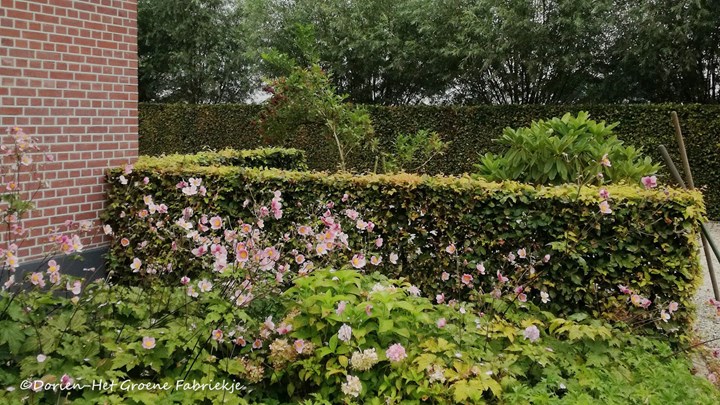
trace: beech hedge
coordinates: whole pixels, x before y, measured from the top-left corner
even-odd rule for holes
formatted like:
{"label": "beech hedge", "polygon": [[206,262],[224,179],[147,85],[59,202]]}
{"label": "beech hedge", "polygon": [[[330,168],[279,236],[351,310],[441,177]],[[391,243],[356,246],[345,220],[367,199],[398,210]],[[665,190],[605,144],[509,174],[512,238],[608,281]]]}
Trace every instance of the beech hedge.
{"label": "beech hedge", "polygon": [[[194,211],[221,216],[233,222],[254,218],[245,202],[278,190],[282,192],[284,211],[282,220],[265,222],[265,231],[279,235],[292,231],[309,218],[307,208],[332,201],[342,208],[345,204],[363,213],[364,218],[376,224],[374,232],[385,240],[381,250],[383,262],[377,269],[392,277],[406,276],[427,294],[463,288],[453,284],[440,282],[440,274],[445,271],[455,274],[468,272],[486,280],[495,279],[497,270],[507,265],[508,254],[523,248],[540,258],[549,253],[551,258],[542,276],[543,287],[550,293],[550,306],[559,312],[587,311],[610,318],[618,316],[628,307],[628,297],[618,293],[618,285],[625,285],[657,303],[677,301],[682,308],[674,319],[686,322],[690,319],[693,293],[701,281],[698,251],[698,223],[705,215],[701,193],[669,188],[648,190],[630,185],[609,186],[611,214],[603,215],[597,207],[601,201],[597,187],[536,187],[514,182],[493,183],[464,176],[370,175],[333,174],[224,166],[178,165],[164,159],[142,157],[124,183],[119,180],[122,169],[108,171],[108,202],[104,219],[114,229],[116,241],[127,237],[127,243],[112,243],[108,263],[116,275],[133,280],[130,264],[137,252],[177,263],[174,275],[178,277],[197,271],[191,254],[184,257],[168,248],[171,242],[158,237],[157,229],[137,217],[145,209],[144,196],[152,195],[156,204],[167,204],[171,215],[162,220],[171,226],[188,202],[176,185],[192,177],[201,179],[208,191]],[[474,263],[483,262],[488,272],[482,276],[463,261]],[[444,250],[452,243],[460,254],[456,260]],[[399,253],[398,266],[388,265],[390,252]],[[350,201],[340,203],[346,193]]]}
{"label": "beech hedge", "polygon": [[[614,131],[627,145],[642,146],[647,154],[656,162],[664,163],[657,147],[664,143],[682,171],[669,112],[675,110],[679,114],[696,185],[703,189],[710,219],[720,219],[720,151],[720,105],[645,104],[641,105],[544,105],[470,106],[368,106],[381,149],[389,151],[398,133],[411,133],[421,129],[435,130],[450,144],[448,152],[441,158],[430,162],[426,168],[429,174],[458,174],[475,171],[473,165],[479,162],[480,155],[490,152],[499,153],[501,148],[491,140],[498,138],[505,127],[515,128],[529,125],[531,121],[587,110],[592,119],[621,123]],[[247,149],[265,145],[254,123],[262,107],[255,105],[194,105],[141,103],[139,110],[140,153],[144,155],[158,155],[164,153],[194,153],[205,148],[221,149],[226,147]],[[337,151],[316,135],[313,128],[305,127],[287,145],[307,151],[309,168],[316,170],[334,170],[337,166]],[[359,171],[372,169],[377,154],[359,149],[350,159],[349,165]],[[672,182],[668,172],[662,169],[661,180]]]}
{"label": "beech hedge", "polygon": [[287,170],[296,170],[300,171],[308,169],[305,151],[289,148],[263,148],[247,150],[236,150],[227,148],[220,151],[209,151],[192,154],[173,154],[156,157],[144,157],[143,162],[148,165],[161,165],[168,170],[179,170],[186,166],[232,166],[256,168],[273,168]]}

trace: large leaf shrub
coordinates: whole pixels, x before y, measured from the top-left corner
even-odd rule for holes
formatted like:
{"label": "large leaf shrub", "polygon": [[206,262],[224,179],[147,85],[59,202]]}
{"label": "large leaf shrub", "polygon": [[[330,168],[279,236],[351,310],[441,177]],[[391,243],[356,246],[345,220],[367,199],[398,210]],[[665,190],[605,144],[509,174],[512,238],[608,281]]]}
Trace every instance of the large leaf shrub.
{"label": "large leaf shrub", "polygon": [[589,119],[587,112],[581,112],[575,117],[568,113],[561,118],[554,118],[547,120],[533,121],[530,126],[516,129],[506,128],[497,142],[506,147],[506,151],[500,155],[488,153],[482,158],[478,168],[479,174],[487,179],[496,181],[513,180],[534,184],[558,184],[571,183],[584,184],[592,182],[596,184],[625,182],[638,183],[642,177],[652,175],[658,171],[659,165],[653,165],[650,158],[642,156],[642,150],[631,146],[625,146],[613,133],[613,129],[618,123],[606,126],[604,121],[598,122]]}

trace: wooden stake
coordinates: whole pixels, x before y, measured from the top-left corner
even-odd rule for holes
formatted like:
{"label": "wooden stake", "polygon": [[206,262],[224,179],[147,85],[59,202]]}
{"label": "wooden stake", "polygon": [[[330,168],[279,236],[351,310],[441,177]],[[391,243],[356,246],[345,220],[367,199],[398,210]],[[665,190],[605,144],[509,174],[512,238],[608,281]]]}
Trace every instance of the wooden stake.
{"label": "wooden stake", "polygon": [[672,111],[671,114],[672,119],[675,129],[676,134],[676,138],[679,148],[681,159],[685,173],[685,179],[689,189],[695,189],[694,184],[687,155],[683,137],[680,125],[678,116],[676,111]]}
{"label": "wooden stake", "polygon": [[[718,286],[714,270],[713,259],[710,250],[712,250],[718,260],[720,261],[720,254],[719,250],[713,241],[708,229],[705,224],[701,223],[701,239],[710,277],[712,287],[715,299],[720,301],[720,290]],[[660,145],[659,148],[671,173],[680,186],[685,189],[688,188],[679,173],[664,145]]]}

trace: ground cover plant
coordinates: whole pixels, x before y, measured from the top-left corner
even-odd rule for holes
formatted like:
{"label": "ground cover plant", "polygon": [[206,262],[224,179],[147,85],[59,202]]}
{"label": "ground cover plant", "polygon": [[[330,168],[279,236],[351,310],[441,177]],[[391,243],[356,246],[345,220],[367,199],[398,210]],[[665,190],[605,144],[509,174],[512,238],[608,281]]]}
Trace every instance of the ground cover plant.
{"label": "ground cover plant", "polygon": [[[684,347],[666,327],[682,316],[684,304],[661,296],[645,297],[636,285],[613,286],[611,294],[626,312],[612,324],[581,312],[560,318],[552,312],[558,286],[543,284],[541,276],[561,258],[530,245],[500,247],[505,264],[475,263],[465,268],[459,253],[461,245],[447,244],[435,257],[455,261],[455,271],[434,275],[441,290],[431,292],[408,278],[389,279],[375,271],[383,262],[402,267],[398,253],[384,255],[380,250],[393,235],[379,232],[370,215],[351,194],[310,204],[303,217],[291,213],[299,208],[286,189],[261,190],[236,204],[248,210],[243,217],[220,216],[209,202],[219,198],[216,190],[226,186],[209,175],[188,178],[170,190],[145,188],[164,180],[162,171],[148,176],[138,167],[126,166],[111,176],[120,186],[141,191],[138,211],[125,211],[136,222],[150,223],[157,240],[130,244],[113,224],[103,224],[102,231],[133,256],[126,269],[133,283],[116,284],[113,274],[93,282],[69,276],[52,260],[45,259],[36,269],[16,278],[18,243],[9,243],[3,253],[0,299],[0,400],[9,403],[241,403],[549,403],[608,402],[689,403],[718,402],[720,394],[708,381],[692,376],[688,359],[677,350]],[[14,194],[3,194],[6,223],[20,240],[23,215],[33,206],[20,184]],[[35,150],[30,138],[16,130],[14,148],[6,155],[7,171],[29,166]],[[70,225],[70,231],[53,235],[59,255],[83,250],[76,233],[93,228],[88,224]],[[151,245],[161,241],[176,256],[187,250],[198,269],[158,261]],[[649,326],[656,331],[650,338],[631,333]],[[209,172],[233,172],[238,167],[206,168]],[[596,209],[613,200],[604,194]],[[117,385],[92,388],[100,381]],[[175,195],[181,204],[165,204]]]}
{"label": "ground cover plant", "polygon": [[[161,287],[157,282],[144,287],[123,287],[102,282],[88,284],[73,299],[54,296],[51,291],[65,287],[35,288],[8,304],[8,294],[2,294],[6,335],[15,338],[0,344],[4,353],[1,399],[10,403],[145,403],[264,403],[399,403],[403,401],[431,403],[571,403],[601,401],[624,404],[628,399],[650,403],[713,403],[720,397],[708,381],[690,375],[689,361],[661,340],[639,337],[583,315],[559,319],[530,303],[520,303],[512,293],[503,297],[477,296],[475,302],[434,303],[408,282],[392,282],[379,275],[364,275],[353,269],[320,269],[298,279],[284,295],[259,295],[242,306],[219,279],[190,280],[186,286]],[[89,385],[101,381],[118,383],[110,390]],[[188,295],[188,287],[198,285],[197,294]],[[31,389],[19,386],[23,380],[32,381]],[[210,388],[221,381],[225,388]]]}

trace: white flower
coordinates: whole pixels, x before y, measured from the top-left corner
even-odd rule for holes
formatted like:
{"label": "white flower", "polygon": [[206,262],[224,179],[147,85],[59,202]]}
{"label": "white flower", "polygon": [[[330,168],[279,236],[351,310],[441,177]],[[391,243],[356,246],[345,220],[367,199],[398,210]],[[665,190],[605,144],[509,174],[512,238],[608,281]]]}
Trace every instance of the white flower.
{"label": "white flower", "polygon": [[342,392],[346,395],[354,397],[358,397],[362,390],[362,384],[359,378],[356,376],[347,375],[347,382],[342,383],[341,388]]}
{"label": "white flower", "polygon": [[430,383],[437,381],[441,383],[445,383],[444,369],[442,366],[438,365],[432,365],[427,367],[427,369],[429,380]]}
{"label": "white flower", "polygon": [[530,340],[532,344],[540,338],[540,332],[536,325],[532,325],[528,327],[527,327],[524,332],[524,337],[526,340]]}
{"label": "white flower", "polygon": [[375,348],[367,349],[361,352],[354,352],[352,356],[350,361],[352,368],[361,371],[365,371],[371,369],[378,361],[378,357]]}
{"label": "white flower", "polygon": [[184,218],[181,218],[175,223],[183,229],[188,231],[192,229],[193,227],[193,223],[191,222],[186,221]]}
{"label": "white flower", "polygon": [[212,287],[212,283],[205,279],[204,279],[199,282],[198,283],[198,287],[201,293],[202,291],[203,293],[211,291]]}
{"label": "white flower", "polygon": [[198,188],[194,186],[190,186],[182,188],[183,195],[184,194],[188,196],[196,195],[198,192]]}
{"label": "white flower", "polygon": [[421,295],[421,290],[417,287],[413,285],[407,288],[408,295],[409,294],[416,297]]}
{"label": "white flower", "polygon": [[352,329],[349,325],[345,324],[343,324],[339,330],[338,335],[338,337],[341,341],[346,342],[350,340],[352,336]]}
{"label": "white flower", "polygon": [[133,271],[134,272],[138,272],[140,269],[142,265],[142,262],[138,257],[134,258],[132,263],[130,267]]}
{"label": "white flower", "polygon": [[394,252],[390,254],[389,259],[390,262],[395,265],[396,264],[397,264],[398,257],[397,253]]}
{"label": "white flower", "polygon": [[77,280],[73,282],[68,281],[66,285],[66,289],[71,292],[75,295],[77,296],[81,293],[82,283],[78,280]]}
{"label": "white flower", "polygon": [[10,275],[10,276],[3,286],[3,290],[10,288],[15,282],[15,277],[14,275]]}
{"label": "white flower", "polygon": [[42,363],[47,359],[46,355],[42,354],[38,354],[36,358],[38,363]]}
{"label": "white flower", "polygon": [[550,301],[550,298],[548,293],[542,290],[540,294],[542,303],[546,303]]}

